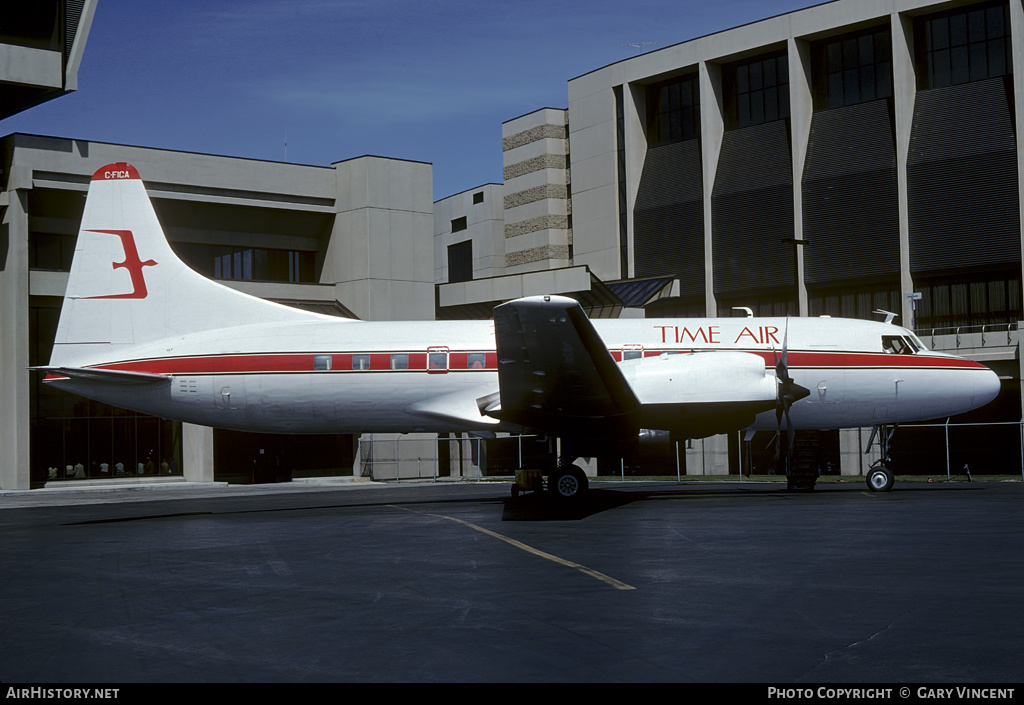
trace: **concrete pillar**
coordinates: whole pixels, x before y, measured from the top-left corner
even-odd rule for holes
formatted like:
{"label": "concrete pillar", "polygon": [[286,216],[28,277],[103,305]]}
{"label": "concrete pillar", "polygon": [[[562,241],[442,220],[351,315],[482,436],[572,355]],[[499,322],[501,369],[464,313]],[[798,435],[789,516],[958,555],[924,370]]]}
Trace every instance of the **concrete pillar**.
{"label": "concrete pillar", "polygon": [[702,177],[703,186],[706,316],[717,317],[717,304],[714,293],[713,264],[713,238],[712,195],[724,134],[724,113],[722,95],[721,66],[701,60],[699,65]]}
{"label": "concrete pillar", "polygon": [[0,225],[0,450],[0,490],[25,490],[30,488],[30,400],[29,387],[30,373],[26,369],[29,365],[28,244],[27,190],[16,190],[17,174],[12,174],[9,184],[12,188],[0,195],[6,205]]}
{"label": "concrete pillar", "polygon": [[182,423],[182,466],[184,477],[188,482],[212,482],[214,478],[214,449],[213,428],[186,423]]}
{"label": "concrete pillar", "polygon": [[912,325],[911,302],[904,296],[914,290],[910,266],[908,188],[907,167],[917,85],[917,81],[913,61],[914,52],[912,19],[894,12],[891,16],[891,27],[894,80],[893,84],[896,142],[900,251],[901,320],[907,326]]}
{"label": "concrete pillar", "polygon": [[334,164],[337,174],[337,212],[321,275],[321,283],[335,283],[338,299],[363,320],[434,320],[434,299],[432,167],[428,164],[375,157],[362,157]]}
{"label": "concrete pillar", "polygon": [[[1024,4],[1019,0],[1012,0],[1009,4],[1010,26],[1012,40],[1012,80],[1014,103],[1015,123],[1015,132],[1018,137],[1018,202],[1024,205],[1024,150],[1019,147],[1020,136],[1024,134],[1024,42],[1019,38],[1024,37]],[[1021,222],[1021,250],[1024,254],[1024,208],[1019,208],[1019,215]],[[1022,270],[1024,270],[1024,259],[1022,259]],[[1022,398],[1022,409],[1024,409],[1024,398]],[[1022,281],[1024,281],[1024,271],[1022,271]]]}
{"label": "concrete pillar", "polygon": [[724,434],[701,439],[693,439],[690,448],[685,448],[686,474],[691,475],[727,475],[729,471],[728,442],[728,437]]}
{"label": "concrete pillar", "polygon": [[[798,41],[791,37],[788,42],[788,54],[791,122],[790,120],[793,169],[794,239],[803,240],[802,175],[805,163],[813,114],[813,102],[811,86],[811,59],[810,44],[805,41]],[[804,280],[804,247],[794,244],[796,263],[796,279],[798,307],[798,316],[809,316],[808,294]]]}

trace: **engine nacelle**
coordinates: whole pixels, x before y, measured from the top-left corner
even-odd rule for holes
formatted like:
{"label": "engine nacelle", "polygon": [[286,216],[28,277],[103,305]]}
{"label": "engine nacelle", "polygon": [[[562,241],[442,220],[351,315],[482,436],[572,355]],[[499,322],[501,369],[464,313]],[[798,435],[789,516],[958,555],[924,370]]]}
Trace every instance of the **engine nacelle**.
{"label": "engine nacelle", "polygon": [[764,358],[751,353],[722,351],[700,353],[669,354],[621,362],[623,372],[643,406],[641,422],[643,428],[668,430],[678,437],[697,438],[737,430],[751,424],[758,413],[774,409],[777,401],[778,383],[773,369],[767,368]]}

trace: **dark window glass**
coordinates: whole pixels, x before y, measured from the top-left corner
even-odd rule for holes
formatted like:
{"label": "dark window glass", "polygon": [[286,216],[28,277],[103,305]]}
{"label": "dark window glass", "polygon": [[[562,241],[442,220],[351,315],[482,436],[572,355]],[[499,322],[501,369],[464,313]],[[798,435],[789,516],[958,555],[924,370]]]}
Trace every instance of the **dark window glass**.
{"label": "dark window glass", "polygon": [[1004,1],[983,6],[951,11],[938,16],[925,17],[918,21],[916,35],[921,38],[919,64],[924,70],[921,80],[922,88],[938,88],[1003,76],[1011,72],[1008,7]]}
{"label": "dark window glass", "polygon": [[[784,53],[726,66],[723,71],[723,82],[725,89],[726,126],[730,129],[756,125],[789,117],[788,59]],[[842,62],[841,54],[832,58],[837,61]]]}
{"label": "dark window glass", "polygon": [[858,34],[822,40],[812,47],[815,106],[818,110],[838,108],[892,96],[891,40],[889,28],[872,28]]}
{"label": "dark window glass", "polygon": [[1007,324],[1019,321],[1024,314],[1024,303],[1021,296],[1021,280],[1019,272],[993,272],[975,276],[970,279],[942,278],[927,279],[915,282],[916,288],[923,295],[916,307],[916,329],[922,330],[968,326]]}
{"label": "dark window glass", "polygon": [[462,216],[451,221],[451,229],[452,233],[461,231],[466,230],[468,226],[467,223],[467,216]]}
{"label": "dark window glass", "polygon": [[648,145],[653,147],[696,138],[699,132],[699,98],[697,78],[691,75],[672,79],[647,86],[646,92]]}
{"label": "dark window glass", "polygon": [[34,269],[58,271],[70,271],[76,240],[76,236],[45,233],[32,233],[30,237],[29,256],[29,268]]}
{"label": "dark window glass", "polygon": [[452,283],[472,280],[473,276],[472,247],[472,241],[465,241],[448,247],[448,281]]}
{"label": "dark window glass", "polygon": [[191,243],[173,243],[172,247],[178,256],[189,266],[197,272],[216,279],[306,283],[315,282],[315,253],[311,251],[295,251],[260,248],[249,248]]}

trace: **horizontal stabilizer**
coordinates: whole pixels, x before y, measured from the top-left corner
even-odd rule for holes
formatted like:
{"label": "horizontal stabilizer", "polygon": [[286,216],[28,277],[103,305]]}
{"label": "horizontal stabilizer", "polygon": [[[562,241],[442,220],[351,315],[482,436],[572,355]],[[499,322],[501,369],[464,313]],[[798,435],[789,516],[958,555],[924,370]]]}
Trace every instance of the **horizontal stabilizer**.
{"label": "horizontal stabilizer", "polygon": [[94,368],[86,368],[55,366],[41,366],[28,368],[32,370],[47,373],[47,377],[67,378],[84,380],[92,382],[103,382],[121,385],[146,385],[166,382],[170,382],[170,377],[164,375],[140,372]]}

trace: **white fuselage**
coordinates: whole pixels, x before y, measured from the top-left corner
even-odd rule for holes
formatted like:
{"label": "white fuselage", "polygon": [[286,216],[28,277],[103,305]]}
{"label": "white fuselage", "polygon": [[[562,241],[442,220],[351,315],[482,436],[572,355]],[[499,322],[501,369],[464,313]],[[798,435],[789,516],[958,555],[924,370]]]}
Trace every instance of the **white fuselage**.
{"label": "white fuselage", "polygon": [[[188,334],[118,351],[119,359],[82,361],[81,366],[168,376],[169,384],[116,384],[50,375],[48,382],[82,395],[154,415],[222,428],[285,433],[435,432],[510,430],[480,413],[475,400],[499,390],[493,321],[334,323],[320,320],[238,326]],[[792,405],[791,418],[796,429],[823,429],[877,425],[947,417],[987,403],[997,395],[1000,381],[988,368],[962,358],[925,350],[910,332],[896,326],[872,322],[822,318],[761,319],[757,318],[593,320],[594,326],[642,403],[662,403],[657,365],[670,365],[675,354],[712,354],[715,350],[753,353],[764,359],[765,368],[773,368],[786,347],[789,374],[811,394]],[[711,395],[730,380],[717,378],[699,380],[699,394]],[[753,429],[777,429],[774,411],[759,414]],[[885,351],[895,337],[907,345],[905,354]]]}

